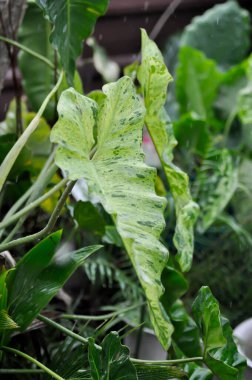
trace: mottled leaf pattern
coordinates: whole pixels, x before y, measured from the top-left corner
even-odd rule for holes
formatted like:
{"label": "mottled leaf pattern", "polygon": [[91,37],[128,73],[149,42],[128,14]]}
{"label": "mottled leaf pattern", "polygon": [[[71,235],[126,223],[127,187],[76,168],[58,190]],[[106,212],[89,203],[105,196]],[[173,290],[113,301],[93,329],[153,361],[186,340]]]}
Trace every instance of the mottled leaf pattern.
{"label": "mottled leaf pattern", "polygon": [[[65,171],[70,179],[86,178],[90,193],[96,195],[107,212],[112,215],[118,231],[121,236],[146,295],[150,311],[150,317],[157,335],[164,347],[168,347],[173,329],[159,300],[163,292],[160,276],[168,259],[168,251],[159,241],[160,234],[165,224],[163,213],[165,202],[164,198],[156,196],[154,189],[156,171],[144,164],[144,157],[141,148],[143,123],[145,110],[129,77],[124,77],[116,82],[103,86],[105,97],[100,107],[92,100],[79,94],[72,89],[65,91],[62,95],[58,105],[59,119],[52,131],[51,140],[59,145],[56,155],[56,164]],[[98,137],[95,149],[93,147],[94,142],[93,131],[95,124],[97,124]]]}
{"label": "mottled leaf pattern", "polygon": [[146,108],[146,114],[145,121],[150,134],[159,156],[166,174],[175,203],[177,220],[174,238],[174,244],[178,252],[177,257],[182,270],[186,271],[190,269],[192,260],[194,241],[193,228],[198,212],[198,206],[192,201],[190,193],[188,176],[181,170],[172,163],[173,158],[172,149],[176,146],[177,142],[174,136],[172,126],[164,108],[164,104],[166,99],[167,86],[172,79],[164,63],[162,55],[155,43],[149,39],[145,31],[142,29],[142,62],[138,72],[138,78],[141,85],[143,95]]}

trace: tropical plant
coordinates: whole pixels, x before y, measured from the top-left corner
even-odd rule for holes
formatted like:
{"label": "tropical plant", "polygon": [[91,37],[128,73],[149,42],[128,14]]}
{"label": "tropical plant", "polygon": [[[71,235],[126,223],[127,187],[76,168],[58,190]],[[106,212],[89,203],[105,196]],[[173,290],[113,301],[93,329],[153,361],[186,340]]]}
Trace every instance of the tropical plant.
{"label": "tropical plant", "polygon": [[[83,94],[75,65],[83,39],[89,36],[98,16],[104,13],[108,4],[107,0],[92,1],[28,1],[28,7],[20,34],[20,42],[10,39],[8,35],[0,37],[3,42],[19,48],[22,52],[19,63],[28,100],[33,113],[28,112],[25,104],[19,110],[19,118],[12,118],[13,112],[17,113],[17,105],[11,105],[1,129],[0,142],[4,148],[1,159],[0,176],[1,206],[5,215],[0,223],[1,242],[0,251],[4,259],[0,274],[0,374],[14,374],[18,380],[27,375],[40,376],[44,379],[89,379],[98,380],[170,378],[210,379],[215,374],[221,379],[241,379],[245,364],[236,347],[229,322],[221,316],[218,303],[208,287],[202,287],[192,307],[193,315],[189,315],[180,298],[189,288],[183,273],[191,269],[194,241],[194,226],[200,209],[190,195],[188,175],[173,163],[173,150],[177,143],[173,131],[173,126],[165,109],[167,85],[172,80],[157,46],[142,29],[142,61],[124,70],[129,74],[89,94]],[[70,302],[62,290],[63,285],[80,266],[95,283],[98,274],[102,283],[105,277],[118,283],[122,294],[125,286],[132,286],[131,292],[125,292],[126,300],[122,295],[111,313],[93,316],[77,313],[81,299]],[[121,341],[127,333],[124,318],[133,310],[142,313],[140,325],[147,319],[168,355],[167,361],[149,361],[131,357],[129,350]],[[176,255],[170,255],[161,235],[165,226],[164,212],[167,198],[156,194],[158,180],[156,170],[145,163],[141,145],[144,123],[154,144],[169,186],[169,197],[173,199],[176,217],[173,239],[170,243]],[[224,162],[219,171],[221,175],[231,171],[235,177],[231,155],[222,152]],[[69,306],[63,311],[50,300],[58,294]],[[49,330],[43,338],[33,339],[33,331],[39,332],[45,325]],[[34,25],[40,25],[43,44],[37,46],[38,35],[33,32]],[[33,75],[27,70],[27,60],[31,55]],[[233,184],[224,179],[221,186],[233,190]],[[30,333],[31,338],[25,348],[21,338]],[[89,262],[89,256],[99,250],[103,253]],[[61,230],[53,232],[61,213]],[[83,199],[76,202],[76,189],[80,190]],[[40,101],[41,93],[48,93],[44,100]],[[24,130],[19,137],[19,121]],[[68,244],[74,244],[77,249],[69,250]],[[41,73],[42,63],[48,72]],[[54,124],[56,106],[58,115]],[[203,220],[202,228],[209,224]],[[117,332],[111,331],[114,326],[118,328]],[[204,185],[199,191],[205,193]],[[54,125],[51,131],[48,122]],[[27,360],[32,365],[27,368]]]}

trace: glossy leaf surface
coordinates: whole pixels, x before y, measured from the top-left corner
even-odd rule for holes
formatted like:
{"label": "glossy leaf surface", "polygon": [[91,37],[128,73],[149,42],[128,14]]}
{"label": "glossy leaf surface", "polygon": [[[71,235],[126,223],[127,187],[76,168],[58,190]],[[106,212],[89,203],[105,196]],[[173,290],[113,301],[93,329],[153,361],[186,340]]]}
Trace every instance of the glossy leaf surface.
{"label": "glossy leaf surface", "polygon": [[61,254],[56,254],[56,248],[60,240],[61,235],[61,231],[58,231],[45,238],[27,253],[18,263],[15,269],[10,275],[8,279],[8,285],[9,293],[8,302],[9,314],[18,324],[21,330],[25,329],[61,288],[70,276],[85,260],[89,256],[100,248],[100,246],[91,246],[73,252]]}
{"label": "glossy leaf surface", "polygon": [[[172,332],[172,328],[159,300],[163,292],[160,278],[168,257],[167,249],[159,242],[159,237],[164,225],[163,210],[165,203],[165,199],[155,195],[154,186],[156,174],[155,170],[145,165],[141,147],[143,122],[145,110],[137,95],[131,79],[125,76],[116,82],[104,86],[103,91],[106,96],[100,107],[92,100],[79,94],[71,89],[64,92],[61,97],[58,105],[59,119],[52,131],[51,140],[59,145],[56,154],[56,164],[65,171],[70,179],[86,178],[88,184],[89,192],[97,197],[107,212],[112,215],[118,231],[121,236],[146,295],[149,306],[151,319],[157,335],[164,347],[168,347],[170,337]],[[97,122],[98,133],[96,149],[92,150],[94,143],[94,126]]]}
{"label": "glossy leaf surface", "polygon": [[242,378],[242,374],[246,363],[244,358],[238,353],[237,348],[232,336],[232,330],[227,319],[221,317],[218,303],[208,287],[202,287],[193,305],[193,312],[195,320],[201,332],[204,345],[204,360],[206,364],[211,370],[221,380],[237,380]]}
{"label": "glossy leaf surface", "polygon": [[190,193],[188,176],[181,170],[172,163],[173,158],[172,149],[176,146],[177,142],[174,136],[172,126],[164,108],[164,104],[166,99],[167,86],[172,79],[164,63],[162,55],[155,43],[149,39],[145,31],[146,30],[142,30],[142,62],[138,70],[138,79],[141,85],[146,111],[145,122],[162,164],[175,202],[177,220],[174,238],[174,244],[178,252],[177,258],[182,270],[186,271],[190,269],[192,259],[194,242],[193,233],[193,229],[199,207],[192,201]]}

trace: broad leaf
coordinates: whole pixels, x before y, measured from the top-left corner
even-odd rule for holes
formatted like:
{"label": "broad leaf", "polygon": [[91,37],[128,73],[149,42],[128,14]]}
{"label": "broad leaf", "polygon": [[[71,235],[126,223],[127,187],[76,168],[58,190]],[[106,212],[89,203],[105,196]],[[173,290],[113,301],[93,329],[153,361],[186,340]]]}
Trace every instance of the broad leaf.
{"label": "broad leaf", "polygon": [[201,213],[199,219],[198,228],[201,233],[207,230],[221,213],[229,202],[238,186],[238,170],[237,166],[234,162],[231,154],[226,148],[221,150],[210,150],[204,160],[197,178],[197,186],[198,198],[201,209]]}
{"label": "broad leaf", "polygon": [[27,253],[18,263],[14,271],[9,274],[8,281],[8,286],[9,292],[8,303],[9,313],[19,326],[21,330],[24,330],[62,287],[66,281],[77,268],[84,263],[85,259],[100,248],[100,246],[92,246],[80,249],[80,250],[68,253],[60,254],[55,253],[58,244],[62,233],[58,231],[45,238]]}
{"label": "broad leaf", "polygon": [[218,87],[222,77],[222,74],[217,69],[215,62],[206,58],[204,54],[190,47],[185,46],[180,49],[179,58],[179,64],[177,68],[176,93],[178,102],[179,102],[181,114],[189,112],[194,112],[203,120],[211,119],[213,116],[213,105],[217,92]]}
{"label": "broad leaf", "polygon": [[192,260],[194,240],[193,235],[193,228],[196,218],[198,207],[191,199],[188,176],[172,163],[173,156],[172,151],[177,142],[174,136],[172,126],[166,113],[164,107],[166,97],[167,87],[172,78],[171,77],[164,63],[161,53],[154,42],[149,39],[145,31],[142,29],[142,62],[138,71],[138,79],[141,85],[143,95],[146,108],[146,114],[145,121],[150,134],[166,174],[175,203],[177,220],[174,238],[174,244],[178,252],[177,258],[182,270],[186,271],[190,269]]}
{"label": "broad leaf", "polygon": [[[106,97],[102,102],[100,107],[92,100],[79,94],[72,89],[65,91],[60,98],[58,106],[59,120],[52,130],[51,141],[60,144],[56,153],[56,164],[67,173],[68,177],[72,180],[82,178],[86,179],[91,194],[96,196],[107,212],[112,215],[118,231],[122,238],[125,246],[147,297],[152,322],[157,335],[164,347],[168,347],[172,329],[167,316],[159,300],[163,292],[160,278],[168,257],[167,249],[159,241],[159,237],[164,225],[163,211],[165,200],[155,195],[154,186],[156,174],[155,170],[145,165],[141,147],[143,122],[145,110],[137,95],[133,84],[130,78],[124,77],[114,83],[103,86],[103,91]],[[94,127],[97,122],[98,133],[97,144],[94,150]]]}
{"label": "broad leaf", "polygon": [[220,380],[236,380],[241,379],[242,374],[246,364],[245,359],[238,353],[237,348],[232,336],[232,330],[227,319],[221,317],[218,301],[213,296],[209,288],[207,287],[202,287],[193,305],[193,312],[195,320],[201,332],[204,345],[204,362]]}
{"label": "broad leaf", "polygon": [[220,65],[226,67],[238,63],[245,58],[250,46],[250,34],[251,30],[250,23],[250,16],[248,10],[242,9],[236,1],[226,1],[225,4],[216,5],[202,15],[194,18],[190,24],[185,29],[182,35],[181,44],[193,47],[194,48],[200,50],[206,54],[206,56],[214,60]]}
{"label": "broad leaf", "polygon": [[96,346],[92,338],[89,339],[89,353],[88,353],[91,372],[92,380],[120,380],[124,379],[131,380],[136,380],[138,379],[134,365],[130,362],[129,349],[125,346],[120,343],[120,338],[116,332],[110,332],[104,339],[101,345],[102,350]]}
{"label": "broad leaf", "polygon": [[96,0],[95,2],[91,0],[56,0],[36,0],[37,4],[43,9],[45,14],[53,25],[54,25],[50,39],[52,43],[53,47],[57,49],[61,58],[62,65],[67,75],[68,82],[72,84],[75,70],[75,61],[80,54],[82,49],[82,41],[92,33],[97,18],[105,13],[108,5],[108,0]]}

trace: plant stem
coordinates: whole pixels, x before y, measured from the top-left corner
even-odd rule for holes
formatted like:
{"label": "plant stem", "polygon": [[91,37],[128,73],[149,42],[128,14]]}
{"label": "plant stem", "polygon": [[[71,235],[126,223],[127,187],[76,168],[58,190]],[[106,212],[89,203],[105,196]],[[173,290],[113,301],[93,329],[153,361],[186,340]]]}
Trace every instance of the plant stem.
{"label": "plant stem", "polygon": [[78,315],[64,314],[60,315],[60,318],[67,319],[71,319],[83,321],[91,320],[95,320],[96,321],[109,319],[116,316],[127,313],[127,312],[135,309],[144,305],[146,303],[142,303],[135,305],[122,309],[122,310],[109,313],[97,316],[89,315]]}
{"label": "plant stem", "polygon": [[56,185],[46,193],[42,196],[38,198],[34,201],[30,203],[25,207],[15,214],[6,220],[1,222],[0,225],[0,229],[4,228],[10,224],[14,223],[15,221],[21,217],[29,212],[47,199],[60,189],[60,188],[66,184],[68,180],[67,179],[63,179]]}
{"label": "plant stem", "polygon": [[77,334],[63,326],[52,320],[44,316],[40,315],[36,318],[38,319],[46,324],[51,326],[57,329],[63,333],[84,344],[87,344],[89,340]]}
{"label": "plant stem", "polygon": [[0,36],[0,40],[1,40],[18,48],[21,50],[22,50],[36,58],[48,65],[50,68],[54,69],[54,64],[42,55],[39,54],[14,40],[7,38],[3,36]]}
{"label": "plant stem", "polygon": [[62,71],[59,78],[57,83],[51,91],[47,96],[43,102],[38,112],[34,118],[25,130],[20,137],[6,156],[3,162],[0,167],[0,191],[1,191],[7,177],[9,173],[19,154],[25,145],[30,136],[36,129],[39,123],[41,117],[47,105],[51,98],[57,91],[63,78],[63,71]]}
{"label": "plant stem", "polygon": [[147,365],[166,365],[181,364],[190,362],[194,362],[203,361],[203,357],[193,357],[191,358],[186,358],[170,360],[159,361],[157,360],[146,360],[131,358],[131,362],[138,364],[143,363]]}
{"label": "plant stem", "polygon": [[63,378],[51,370],[40,362],[34,358],[25,353],[13,348],[3,346],[3,347],[0,348],[3,351],[12,353],[20,356],[26,359],[34,364],[40,368],[46,373],[50,375],[52,377],[57,380],[64,380],[64,378]]}
{"label": "plant stem", "polygon": [[0,245],[0,252],[7,250],[21,244],[25,244],[31,242],[35,240],[39,240],[51,232],[51,231],[54,227],[62,209],[68,196],[75,184],[75,182],[69,182],[57,204],[51,215],[51,216],[45,228],[38,232],[34,234],[23,237]]}

